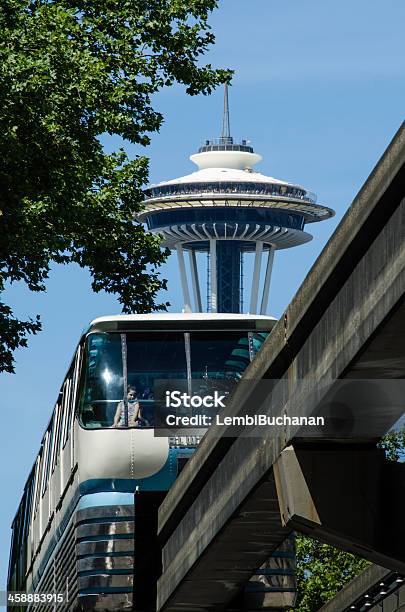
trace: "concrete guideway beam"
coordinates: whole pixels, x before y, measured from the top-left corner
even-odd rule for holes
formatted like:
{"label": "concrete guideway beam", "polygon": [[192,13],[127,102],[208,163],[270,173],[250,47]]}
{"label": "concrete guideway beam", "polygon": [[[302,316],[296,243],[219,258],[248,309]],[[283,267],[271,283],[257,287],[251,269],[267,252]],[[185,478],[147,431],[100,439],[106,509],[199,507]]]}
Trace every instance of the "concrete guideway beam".
{"label": "concrete guideway beam", "polygon": [[[286,414],[307,415],[308,407],[304,395],[292,405],[289,398],[277,405],[271,397],[259,397],[256,382],[264,378],[288,378],[292,391],[298,382],[307,381],[306,392],[310,395],[319,382],[327,383],[339,377],[359,376],[366,371],[377,379],[381,373],[381,360],[368,360],[373,342],[377,342],[387,320],[398,307],[405,293],[405,204],[403,197],[405,150],[405,128],[402,128],[345,217],[289,307],[245,375],[251,384],[238,386],[223,415],[245,414],[250,402],[264,402],[273,415]],[[281,437],[226,438],[226,429],[213,426],[169,493],[159,512],[159,528],[164,548],[163,559],[164,571],[158,585],[159,610],[207,610],[222,609],[244,582],[247,572],[240,566],[235,574],[234,565],[241,549],[248,551],[244,558],[253,558],[256,567],[279,545],[288,530],[281,525],[277,512],[268,515],[262,526],[257,526],[256,536],[249,539],[246,531],[249,517],[242,510],[251,500],[256,511],[261,511],[255,496],[272,481],[272,468],[283,450],[298,434],[297,428],[286,427]],[[405,375],[403,357],[393,356],[388,351],[382,353],[386,364],[396,361],[395,372]],[[221,564],[224,537],[228,547],[226,553],[232,565]],[[273,534],[264,546],[261,541],[263,527]],[[232,536],[235,521],[240,525],[240,539]],[[210,574],[209,569],[214,567],[217,571]],[[195,589],[204,583],[204,589]]]}
{"label": "concrete guideway beam", "polygon": [[405,538],[404,512],[405,508],[405,465],[386,461],[384,451],[373,448],[358,449],[337,445],[333,448],[323,449],[290,446],[283,451],[273,467],[283,527],[299,531],[326,543],[342,548],[399,573],[405,573],[405,551],[403,545]]}

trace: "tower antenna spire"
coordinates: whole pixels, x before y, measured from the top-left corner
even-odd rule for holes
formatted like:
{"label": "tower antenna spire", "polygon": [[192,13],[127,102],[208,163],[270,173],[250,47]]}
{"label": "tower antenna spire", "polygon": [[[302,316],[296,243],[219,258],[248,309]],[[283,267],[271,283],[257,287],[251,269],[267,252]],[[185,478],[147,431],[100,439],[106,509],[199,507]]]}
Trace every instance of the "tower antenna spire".
{"label": "tower antenna spire", "polygon": [[224,102],[222,122],[221,139],[222,143],[228,143],[231,141],[230,128],[229,105],[228,94],[228,83],[225,83],[224,88]]}

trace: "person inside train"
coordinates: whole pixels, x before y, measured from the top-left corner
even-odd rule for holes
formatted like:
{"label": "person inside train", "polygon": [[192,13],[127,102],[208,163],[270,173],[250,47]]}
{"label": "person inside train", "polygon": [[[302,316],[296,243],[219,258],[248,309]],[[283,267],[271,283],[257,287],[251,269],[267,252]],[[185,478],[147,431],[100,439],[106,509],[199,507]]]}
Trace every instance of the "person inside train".
{"label": "person inside train", "polygon": [[[128,386],[127,393],[128,417],[128,426],[130,427],[139,426],[138,423],[141,418],[141,414],[140,407],[137,397],[137,389],[133,386]],[[125,427],[125,405],[123,399],[117,404],[116,412],[114,418],[114,422],[112,427]]]}

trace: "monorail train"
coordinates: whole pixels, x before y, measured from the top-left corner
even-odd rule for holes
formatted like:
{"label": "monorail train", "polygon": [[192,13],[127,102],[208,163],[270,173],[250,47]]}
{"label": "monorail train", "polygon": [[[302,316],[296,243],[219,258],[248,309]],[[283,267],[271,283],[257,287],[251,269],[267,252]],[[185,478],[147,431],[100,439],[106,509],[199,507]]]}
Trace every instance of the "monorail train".
{"label": "monorail train", "polygon": [[[30,595],[28,609],[38,612],[51,609],[37,594],[65,593],[64,602],[53,608],[59,610],[132,610],[133,598],[134,535],[134,491],[167,491],[198,443],[198,437],[156,437],[153,424],[154,381],[158,379],[225,379],[240,377],[262,344],[275,322],[271,317],[233,314],[158,314],[154,315],[122,315],[95,319],[82,336],[61,388],[12,525],[12,538],[7,591],[25,592]],[[136,399],[137,410],[131,409],[131,399]]]}

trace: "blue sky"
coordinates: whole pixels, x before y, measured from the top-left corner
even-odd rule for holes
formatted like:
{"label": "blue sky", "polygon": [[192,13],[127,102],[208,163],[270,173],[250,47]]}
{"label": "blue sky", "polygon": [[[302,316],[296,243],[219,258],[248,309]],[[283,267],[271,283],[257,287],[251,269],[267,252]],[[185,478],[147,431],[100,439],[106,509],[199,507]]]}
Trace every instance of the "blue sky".
{"label": "blue sky", "polygon": [[[207,56],[207,61],[236,71],[230,94],[232,136],[238,139],[247,138],[264,159],[257,169],[266,174],[302,184],[318,194],[318,201],[336,209],[336,218],[309,228],[314,237],[311,243],[276,255],[270,298],[270,313],[278,317],[288,304],[324,245],[403,120],[405,93],[405,57],[403,39],[405,4],[402,0],[304,0],[221,0],[211,20],[217,43]],[[16,374],[0,376],[0,402],[3,415],[0,450],[2,501],[0,509],[0,580],[5,584],[11,522],[28,472],[32,464],[59,388],[81,331],[88,321],[97,316],[120,312],[118,302],[111,296],[91,293],[89,274],[74,266],[55,266],[49,279],[47,294],[33,295],[17,284],[9,290],[7,297],[21,317],[41,313],[43,332],[30,340],[29,348],[16,352]],[[174,87],[156,96],[156,107],[165,115],[165,124],[149,146],[151,183],[190,173],[194,168],[188,158],[205,139],[218,136],[221,122],[222,91],[215,92],[211,97],[187,97],[182,87]],[[162,273],[169,281],[169,293],[161,297],[171,301],[173,311],[181,309],[175,261],[171,257]],[[103,143],[109,151],[120,143],[108,137]],[[140,152],[134,148],[127,147],[131,155]]]}

